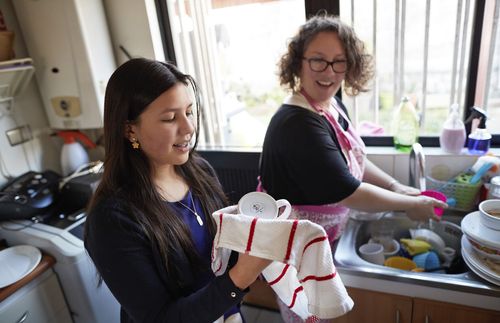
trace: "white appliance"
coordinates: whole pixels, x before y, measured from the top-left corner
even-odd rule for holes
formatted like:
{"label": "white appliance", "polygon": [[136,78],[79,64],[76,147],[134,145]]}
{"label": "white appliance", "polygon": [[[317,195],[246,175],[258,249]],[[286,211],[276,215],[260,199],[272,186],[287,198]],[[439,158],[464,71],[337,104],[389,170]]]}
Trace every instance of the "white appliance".
{"label": "white appliance", "polygon": [[107,82],[116,66],[114,58],[102,0],[16,0],[12,2],[30,55],[33,59],[34,65],[36,70],[35,74],[49,121],[51,127],[61,129],[78,129],[99,128],[103,126],[103,117],[104,93]]}
{"label": "white appliance", "polygon": [[0,238],[6,239],[9,245],[27,244],[35,246],[55,257],[57,261],[53,268],[57,275],[61,285],[73,319],[74,323],[120,323],[120,306],[104,282],[98,287],[98,278],[96,270],[84,247],[82,239],[85,216],[75,221],[64,219],[56,219],[46,224],[33,222],[26,220],[5,221],[0,223]]}

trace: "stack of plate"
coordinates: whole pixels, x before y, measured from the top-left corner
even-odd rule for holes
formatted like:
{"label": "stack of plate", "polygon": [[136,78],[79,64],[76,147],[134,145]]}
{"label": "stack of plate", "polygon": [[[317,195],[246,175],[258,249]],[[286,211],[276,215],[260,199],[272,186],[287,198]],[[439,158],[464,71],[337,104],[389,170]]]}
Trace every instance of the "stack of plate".
{"label": "stack of plate", "polygon": [[484,279],[496,285],[500,285],[500,261],[495,251],[500,250],[500,231],[492,229],[482,224],[480,220],[480,213],[477,211],[468,214],[463,219],[461,223],[461,227],[464,234],[461,242],[463,259],[473,272]]}

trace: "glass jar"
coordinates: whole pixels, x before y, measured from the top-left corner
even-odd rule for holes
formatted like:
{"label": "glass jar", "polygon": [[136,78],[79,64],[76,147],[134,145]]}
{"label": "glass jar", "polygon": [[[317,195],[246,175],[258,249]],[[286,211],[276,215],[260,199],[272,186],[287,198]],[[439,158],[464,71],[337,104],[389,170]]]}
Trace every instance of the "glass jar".
{"label": "glass jar", "polygon": [[496,176],[492,178],[491,177],[489,191],[488,195],[488,199],[500,199],[500,176]]}

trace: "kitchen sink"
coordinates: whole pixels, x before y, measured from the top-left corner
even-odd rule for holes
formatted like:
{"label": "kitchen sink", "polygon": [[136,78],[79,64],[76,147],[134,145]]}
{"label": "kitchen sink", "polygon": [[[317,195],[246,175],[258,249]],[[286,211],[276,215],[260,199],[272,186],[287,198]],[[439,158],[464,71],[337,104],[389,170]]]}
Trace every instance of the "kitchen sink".
{"label": "kitchen sink", "polygon": [[[479,278],[466,266],[461,257],[461,247],[460,243],[461,233],[460,226],[461,216],[444,214],[442,223],[417,223],[406,217],[404,213],[398,212],[389,212],[381,219],[373,221],[366,221],[350,219],[343,234],[337,243],[334,255],[335,263],[341,274],[344,272],[353,275],[398,281],[460,291],[472,292],[481,294],[499,296],[500,289]],[[398,242],[401,238],[410,238],[409,230],[418,228],[429,228],[440,234],[445,241],[447,246],[454,248],[457,252],[457,257],[449,270],[433,272],[412,272],[375,264],[369,262],[360,257],[358,250],[361,245],[367,242],[375,231],[388,230]]]}

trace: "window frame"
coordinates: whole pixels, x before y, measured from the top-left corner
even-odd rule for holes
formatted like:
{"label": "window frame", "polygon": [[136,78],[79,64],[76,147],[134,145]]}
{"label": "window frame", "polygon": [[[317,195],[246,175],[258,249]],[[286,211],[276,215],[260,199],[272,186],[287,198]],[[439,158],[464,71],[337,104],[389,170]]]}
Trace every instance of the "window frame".
{"label": "window frame", "polygon": [[[485,1],[476,1],[475,4],[472,25],[472,35],[466,84],[464,101],[466,107],[471,107],[474,105],[476,93],[476,86],[478,75],[480,47],[481,43],[483,23],[485,7]],[[172,36],[168,10],[166,0],[155,0],[155,4],[157,9],[161,35],[166,59],[176,65],[176,60],[174,48],[174,42]],[[306,18],[311,16],[317,13],[321,10],[334,15],[340,15],[340,0],[304,0]],[[367,146],[393,146],[393,136],[363,136],[362,138]],[[419,136],[418,140],[424,147],[439,147],[439,136]],[[500,134],[492,134],[491,147],[500,147]],[[465,120],[470,116],[471,110],[468,108],[462,110],[463,120]],[[466,125],[466,129],[467,137],[470,133],[470,125]],[[342,95],[341,90],[337,94],[340,98]]]}

